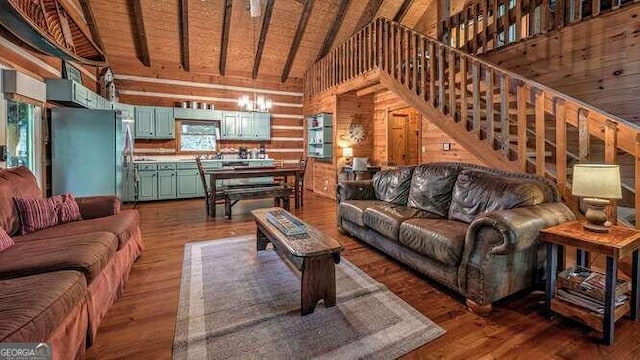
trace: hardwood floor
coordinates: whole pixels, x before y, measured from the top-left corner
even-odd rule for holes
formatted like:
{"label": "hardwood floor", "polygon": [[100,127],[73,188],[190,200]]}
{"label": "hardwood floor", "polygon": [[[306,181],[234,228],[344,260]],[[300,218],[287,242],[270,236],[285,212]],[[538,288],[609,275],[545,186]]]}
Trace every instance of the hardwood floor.
{"label": "hardwood floor", "polygon": [[[518,358],[527,359],[560,358],[574,359],[601,358],[640,358],[640,324],[623,318],[616,325],[614,346],[601,345],[598,334],[571,320],[560,318],[551,321],[541,316],[543,293],[539,291],[517,295],[496,304],[491,317],[483,318],[468,311],[462,298],[403,266],[365,244],[339,233],[336,226],[336,202],[306,193],[305,208],[295,214],[333,237],[345,246],[344,257],[363,270],[447,331],[443,336],[408,354],[405,358],[455,358],[464,359],[487,358]],[[255,225],[250,215],[241,215],[242,209],[234,209],[234,220],[206,219],[203,200],[146,203],[138,205],[146,249],[134,266],[122,297],[113,305],[99,329],[95,344],[87,353],[86,359],[167,359],[171,358],[184,246],[186,242],[214,239],[255,233]]]}

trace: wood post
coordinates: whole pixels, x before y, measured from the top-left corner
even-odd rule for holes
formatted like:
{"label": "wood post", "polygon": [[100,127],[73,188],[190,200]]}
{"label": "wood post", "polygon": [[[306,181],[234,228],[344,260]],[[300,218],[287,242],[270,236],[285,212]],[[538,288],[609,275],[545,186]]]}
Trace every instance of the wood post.
{"label": "wood post", "polygon": [[503,73],[501,77],[501,138],[503,139],[501,149],[506,158],[508,157],[510,145],[510,131],[509,116],[510,84],[511,80],[508,75]]}
{"label": "wood post", "polygon": [[588,116],[589,118],[589,112],[581,107],[578,111],[578,121],[579,147],[578,162],[585,162],[589,160],[590,156],[590,138]]}
{"label": "wood post", "polygon": [[545,166],[545,92],[539,89],[536,94],[535,107],[535,138],[536,150],[535,148],[536,156],[536,174],[543,177],[546,171]]}
{"label": "wood post", "polygon": [[527,143],[527,117],[526,113],[528,100],[527,94],[527,90],[524,83],[518,84],[517,93],[517,134],[518,138],[517,142],[518,148],[518,157],[519,169],[523,172],[527,171],[528,154]]}
{"label": "wood post", "polygon": [[486,89],[486,106],[485,108],[486,118],[489,123],[488,140],[487,140],[492,149],[496,148],[495,147],[495,127],[494,104],[494,73],[492,67],[487,67],[485,75]]}
{"label": "wood post", "polygon": [[480,65],[478,61],[474,60],[472,64],[472,68],[473,106],[473,121],[472,130],[475,135],[478,136],[480,135]]}
{"label": "wood post", "polygon": [[635,141],[635,174],[634,178],[635,182],[634,186],[635,194],[635,220],[636,228],[640,229],[640,210],[640,193],[640,133],[636,134]]}
{"label": "wood post", "polygon": [[556,163],[557,185],[561,195],[566,198],[567,192],[567,163],[566,120],[565,101],[562,99],[556,99],[556,142]]}
{"label": "wood post", "polygon": [[[611,120],[607,119],[605,122],[604,131],[605,153],[605,163],[610,164],[617,164],[617,149],[618,145],[617,134],[617,128],[618,124]],[[611,203],[607,210],[608,214],[608,218],[613,224],[617,224],[617,208],[615,200],[611,200]]]}
{"label": "wood post", "polygon": [[461,87],[460,85],[461,93],[461,103],[460,107],[461,111],[461,119],[460,123],[465,127],[468,122],[468,86],[467,82],[468,72],[467,55],[460,55],[460,65]]}
{"label": "wood post", "polygon": [[449,104],[449,114],[455,121],[456,111],[456,87],[455,83],[456,71],[456,62],[455,58],[456,56],[455,52],[450,49],[447,49],[448,53],[448,70],[449,74],[448,79]]}

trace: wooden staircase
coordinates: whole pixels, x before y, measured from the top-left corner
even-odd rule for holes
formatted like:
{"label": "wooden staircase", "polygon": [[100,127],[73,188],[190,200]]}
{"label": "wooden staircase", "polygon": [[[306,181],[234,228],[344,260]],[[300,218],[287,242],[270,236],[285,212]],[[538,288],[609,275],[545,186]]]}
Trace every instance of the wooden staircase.
{"label": "wooden staircase", "polygon": [[490,167],[540,174],[554,181],[567,202],[575,203],[570,190],[572,165],[579,162],[619,163],[622,167],[624,198],[611,207],[611,217],[616,220],[616,205],[624,205],[625,223],[640,224],[635,208],[640,204],[640,194],[634,190],[640,186],[640,127],[545,86],[494,65],[384,18],[375,20],[316,63],[305,75],[305,96],[313,97],[328,91],[340,93],[379,84],[391,90]]}

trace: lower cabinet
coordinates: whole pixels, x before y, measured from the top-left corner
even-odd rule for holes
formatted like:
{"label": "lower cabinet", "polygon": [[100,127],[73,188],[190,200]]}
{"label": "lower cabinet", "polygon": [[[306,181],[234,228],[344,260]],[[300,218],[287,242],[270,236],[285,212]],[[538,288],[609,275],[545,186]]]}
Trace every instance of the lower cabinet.
{"label": "lower cabinet", "polygon": [[193,170],[177,170],[177,198],[190,198],[194,197],[203,196],[204,190],[203,192],[202,184],[200,179],[198,170],[197,169]]}
{"label": "lower cabinet", "polygon": [[[137,201],[145,201],[179,199],[195,198],[204,196],[204,190],[199,172],[194,162],[175,162],[177,163],[136,164],[137,174]],[[125,174],[123,179],[124,183],[122,201],[136,201],[136,187],[135,178],[132,170],[129,175]],[[273,177],[261,177],[244,179],[222,180],[217,181],[218,188],[224,185],[273,182]],[[222,162],[209,162],[204,164],[205,170],[221,169]],[[251,166],[272,165],[271,160],[249,162]],[[207,175],[206,180],[209,186],[209,179]]]}
{"label": "lower cabinet", "polygon": [[157,200],[158,196],[158,190],[157,171],[138,171],[138,201],[144,201]]}
{"label": "lower cabinet", "polygon": [[176,197],[177,182],[176,179],[176,171],[170,170],[165,170],[161,171],[158,171],[158,196],[157,198],[161,200],[166,199],[175,199]]}

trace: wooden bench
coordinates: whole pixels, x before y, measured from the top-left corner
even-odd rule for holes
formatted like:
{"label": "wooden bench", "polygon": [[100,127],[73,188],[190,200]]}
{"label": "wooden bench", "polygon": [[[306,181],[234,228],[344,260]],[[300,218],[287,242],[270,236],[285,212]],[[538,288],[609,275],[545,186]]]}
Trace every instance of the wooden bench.
{"label": "wooden bench", "polygon": [[221,190],[225,205],[225,217],[231,219],[232,213],[232,206],[236,204],[239,200],[273,198],[274,200],[274,206],[281,206],[281,201],[283,209],[290,210],[290,203],[289,198],[293,192],[293,188],[285,185],[277,186],[264,186],[260,185],[259,187],[252,187],[232,188]]}

